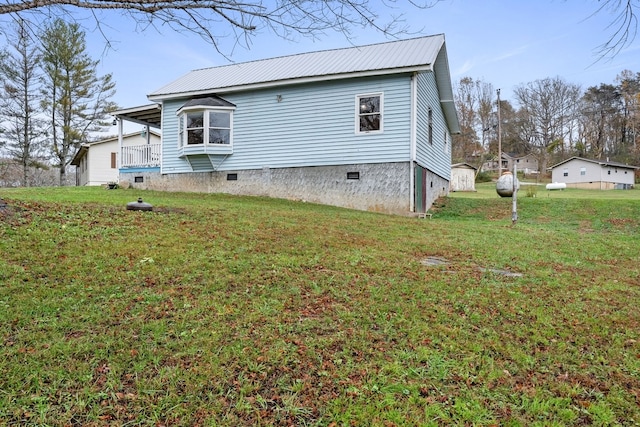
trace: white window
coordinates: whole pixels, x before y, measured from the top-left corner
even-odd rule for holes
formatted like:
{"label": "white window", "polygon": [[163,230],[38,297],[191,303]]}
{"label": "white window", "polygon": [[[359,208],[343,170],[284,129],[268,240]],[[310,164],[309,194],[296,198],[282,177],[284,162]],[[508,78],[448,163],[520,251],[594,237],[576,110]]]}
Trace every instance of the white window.
{"label": "white window", "polygon": [[563,176],[566,177],[568,176],[568,168],[564,168],[563,171]]}
{"label": "white window", "polygon": [[232,144],[232,111],[229,109],[199,109],[195,110],[183,110],[178,117],[180,122],[179,129],[180,134],[179,139],[179,147],[195,145],[228,145]]}
{"label": "white window", "polygon": [[580,170],[580,175],[582,176],[586,175],[586,167],[581,167]]}
{"label": "white window", "polygon": [[356,96],[356,133],[365,133],[382,132],[383,128],[383,111],[382,107],[383,103],[383,96],[381,92],[376,94],[368,94]]}

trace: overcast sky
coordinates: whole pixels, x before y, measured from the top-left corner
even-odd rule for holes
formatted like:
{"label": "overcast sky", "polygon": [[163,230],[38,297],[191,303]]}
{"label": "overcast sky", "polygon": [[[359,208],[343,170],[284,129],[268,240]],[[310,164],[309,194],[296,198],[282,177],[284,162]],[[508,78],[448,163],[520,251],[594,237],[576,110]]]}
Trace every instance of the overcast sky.
{"label": "overcast sky", "polygon": [[[405,37],[445,33],[451,75],[454,82],[465,76],[485,80],[500,89],[503,99],[510,99],[515,86],[540,79],[559,76],[584,88],[602,83],[614,83],[617,75],[625,69],[640,73],[640,36],[612,59],[599,59],[598,47],[607,41],[616,28],[610,26],[616,17],[608,9],[593,15],[602,4],[596,0],[444,0],[425,10],[413,8],[404,0],[397,1],[406,5],[407,24],[414,33]],[[147,95],[191,70],[228,64],[230,60],[221,55],[196,35],[177,33],[169,29],[158,32],[151,28],[137,33],[135,23],[116,12],[102,14],[103,30],[113,47],[105,50],[105,40],[102,34],[91,31],[90,18],[83,24],[87,31],[88,48],[93,58],[102,60],[99,74],[112,73],[117,84],[116,102],[123,108],[148,104]],[[252,41],[250,49],[239,47],[231,51],[231,38],[225,47],[232,61],[242,62],[305,52],[384,42],[390,40],[374,30],[354,29],[351,41],[339,34],[329,34],[318,41],[299,37],[294,41],[285,40],[269,33],[259,34]]]}

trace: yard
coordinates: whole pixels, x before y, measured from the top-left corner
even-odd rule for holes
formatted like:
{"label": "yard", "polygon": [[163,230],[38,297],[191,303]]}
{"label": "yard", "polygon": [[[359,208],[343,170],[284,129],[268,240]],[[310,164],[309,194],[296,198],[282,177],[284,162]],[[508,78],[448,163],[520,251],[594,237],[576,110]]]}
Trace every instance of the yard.
{"label": "yard", "polygon": [[[640,425],[640,191],[537,191],[535,198],[518,193],[519,222],[511,225],[511,199],[499,199],[490,185],[480,185],[478,193],[457,193],[437,203],[432,220],[383,215],[290,201],[233,196],[74,188],[0,190],[0,198],[8,204],[0,212],[0,426],[272,426],[605,425]],[[154,212],[126,211],[125,204],[140,197],[154,205]]]}

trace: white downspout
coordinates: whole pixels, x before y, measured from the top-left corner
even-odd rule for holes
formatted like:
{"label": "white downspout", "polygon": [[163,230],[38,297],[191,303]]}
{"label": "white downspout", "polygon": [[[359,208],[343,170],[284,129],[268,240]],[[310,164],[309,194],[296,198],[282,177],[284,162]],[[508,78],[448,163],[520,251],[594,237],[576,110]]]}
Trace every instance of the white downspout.
{"label": "white downspout", "polygon": [[409,193],[410,201],[410,212],[416,212],[415,201],[415,167],[416,157],[417,123],[417,72],[414,72],[411,78],[410,125],[410,195]]}

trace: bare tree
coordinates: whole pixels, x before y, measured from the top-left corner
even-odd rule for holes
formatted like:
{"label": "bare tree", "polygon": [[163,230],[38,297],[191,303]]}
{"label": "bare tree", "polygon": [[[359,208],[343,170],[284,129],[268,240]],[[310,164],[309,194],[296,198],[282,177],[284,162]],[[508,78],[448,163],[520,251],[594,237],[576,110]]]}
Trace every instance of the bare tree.
{"label": "bare tree", "polygon": [[623,139],[628,148],[630,155],[629,161],[633,164],[640,164],[640,139],[638,134],[640,133],[640,72],[633,73],[629,70],[624,70],[616,78],[619,86],[623,107],[625,129],[623,135]]}
{"label": "bare tree", "polygon": [[596,87],[589,87],[582,97],[582,112],[581,141],[583,145],[583,150],[594,158],[601,159],[605,155],[609,156],[619,153],[622,133],[622,100],[620,92],[616,86],[609,84],[601,84]]}
{"label": "bare tree", "polygon": [[6,146],[8,155],[22,166],[22,186],[28,186],[32,183],[28,175],[33,167],[42,163],[44,140],[45,133],[42,119],[38,117],[37,111],[40,97],[38,67],[41,56],[38,46],[31,36],[27,23],[23,20],[18,20],[15,25],[15,33],[8,37],[8,49],[0,60],[0,76],[2,80],[0,87],[0,111],[2,139]]}
{"label": "bare tree", "polygon": [[581,90],[578,85],[566,82],[560,77],[539,80],[517,87],[514,92],[515,96],[526,119],[522,124],[525,129],[526,138],[530,143],[532,151],[537,155],[541,171],[545,171],[550,156],[558,150],[562,151],[567,138],[573,127],[572,121],[576,119]]}
{"label": "bare tree", "polygon": [[493,86],[489,83],[469,77],[463,77],[456,86],[454,96],[462,134],[454,136],[454,150],[453,157],[460,160],[468,161],[472,157],[476,158],[480,157],[480,167],[484,157],[477,154],[484,154],[489,147],[489,140],[490,136],[495,134],[496,119],[494,113],[493,95],[494,93]]}
{"label": "bare tree", "polygon": [[476,129],[477,119],[477,100],[475,94],[475,81],[470,77],[463,77],[455,87],[454,98],[461,131],[459,135],[453,135],[452,152],[452,158],[458,161],[465,161],[479,149],[479,137]]}
{"label": "bare tree", "polygon": [[497,135],[498,121],[496,113],[496,107],[494,95],[497,95],[492,84],[477,79],[476,84],[476,95],[478,103],[478,115],[479,125],[483,133],[482,142],[484,148],[489,150],[492,136],[497,141]]}

